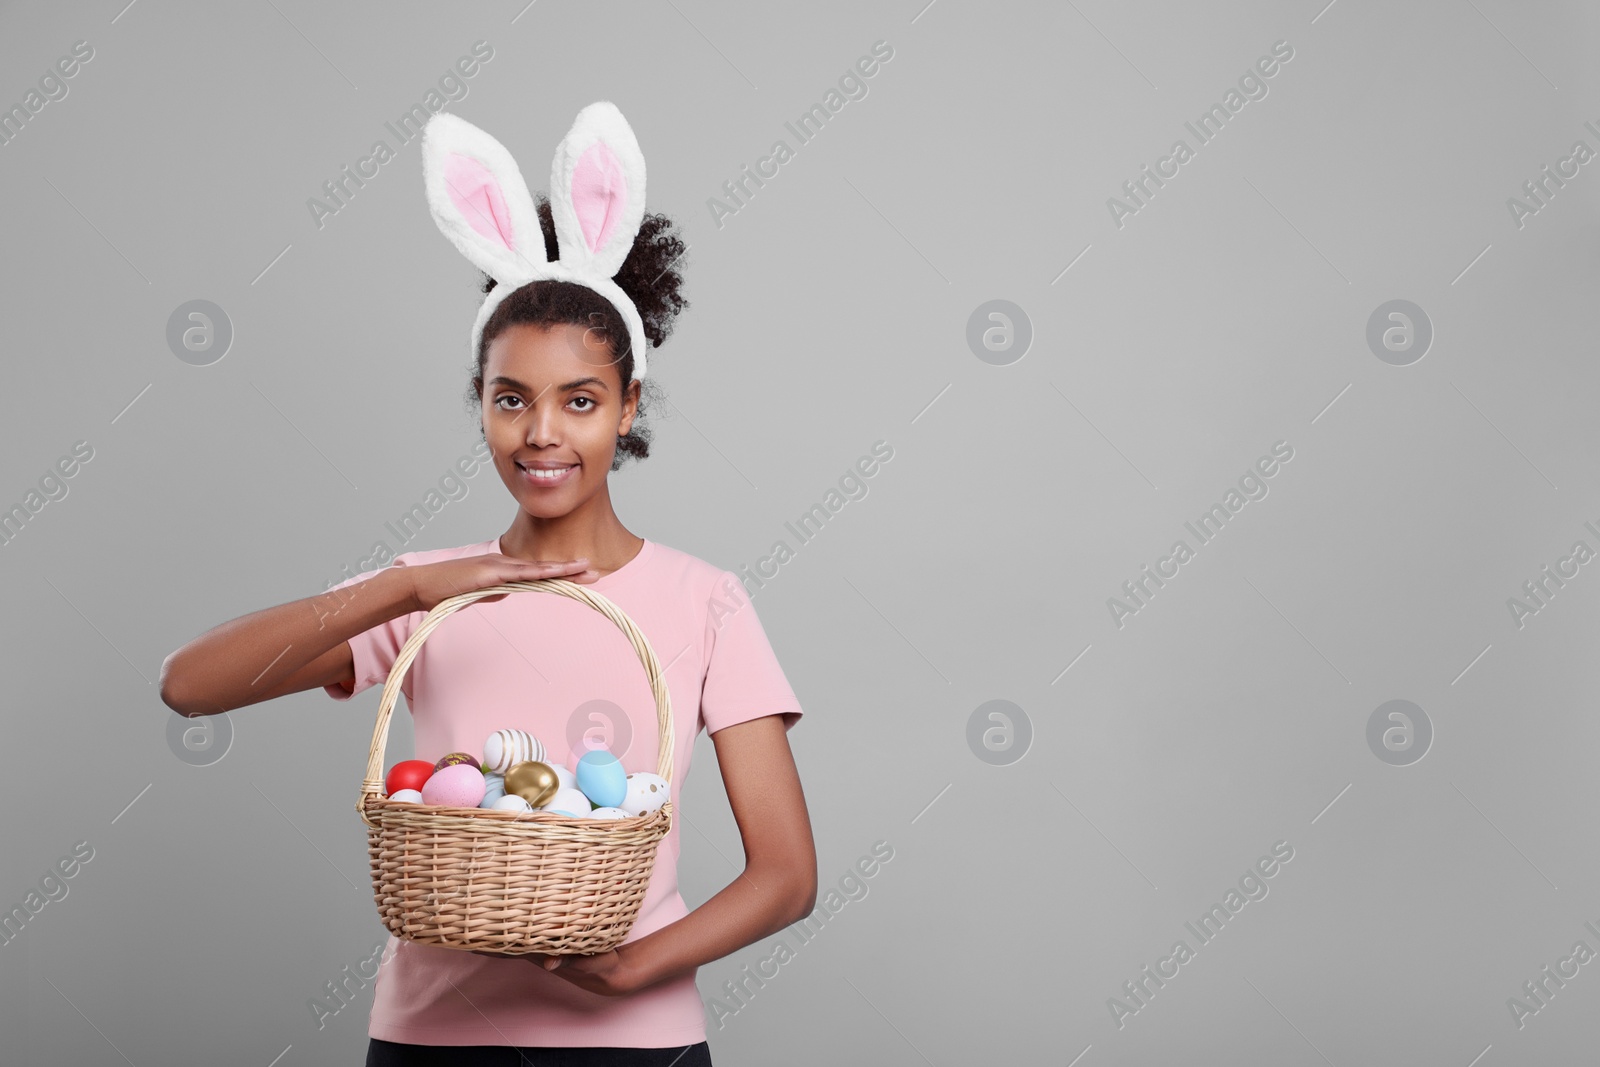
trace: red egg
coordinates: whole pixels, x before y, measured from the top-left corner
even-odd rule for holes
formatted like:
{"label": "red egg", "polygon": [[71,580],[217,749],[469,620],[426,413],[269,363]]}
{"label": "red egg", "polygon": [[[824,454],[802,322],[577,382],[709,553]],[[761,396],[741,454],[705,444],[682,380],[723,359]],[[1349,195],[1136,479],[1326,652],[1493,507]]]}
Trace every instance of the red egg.
{"label": "red egg", "polygon": [[432,775],[435,769],[433,764],[424,760],[408,760],[396,764],[390,770],[385,780],[386,796],[391,796],[396,792],[403,789],[415,789],[420,791],[423,785]]}

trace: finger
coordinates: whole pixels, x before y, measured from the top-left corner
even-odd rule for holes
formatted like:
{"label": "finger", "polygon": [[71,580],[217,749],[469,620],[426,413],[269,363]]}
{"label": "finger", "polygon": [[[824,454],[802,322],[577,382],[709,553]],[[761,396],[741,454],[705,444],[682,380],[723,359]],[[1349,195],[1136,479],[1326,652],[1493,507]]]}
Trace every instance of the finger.
{"label": "finger", "polygon": [[561,964],[563,957],[540,954],[526,954],[524,958],[546,970],[553,970]]}
{"label": "finger", "polygon": [[549,578],[553,577],[574,578],[581,577],[592,569],[587,560],[576,560],[556,563],[543,563],[537,565],[538,569],[533,576]]}
{"label": "finger", "polygon": [[507,573],[507,580],[536,580],[544,578],[560,577],[585,570],[589,565],[587,560],[551,561],[526,561],[518,560],[513,570]]}

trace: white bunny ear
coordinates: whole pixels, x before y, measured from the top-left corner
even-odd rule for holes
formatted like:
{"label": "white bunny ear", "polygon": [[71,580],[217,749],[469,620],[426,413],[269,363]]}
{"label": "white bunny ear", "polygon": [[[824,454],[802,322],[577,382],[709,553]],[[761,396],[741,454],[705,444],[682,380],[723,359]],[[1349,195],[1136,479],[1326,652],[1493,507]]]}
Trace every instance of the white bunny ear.
{"label": "white bunny ear", "polygon": [[635,135],[617,107],[609,101],[599,101],[582,109],[555,152],[551,178],[551,205],[561,263],[608,279],[620,270],[633,244],[643,218],[645,202],[645,163]]}
{"label": "white bunny ear", "polygon": [[442,232],[471,262],[509,290],[530,279],[546,260],[543,235],[531,197],[513,157],[498,141],[474,125],[446,111],[433,115],[424,126],[422,150],[425,191],[431,213]]}

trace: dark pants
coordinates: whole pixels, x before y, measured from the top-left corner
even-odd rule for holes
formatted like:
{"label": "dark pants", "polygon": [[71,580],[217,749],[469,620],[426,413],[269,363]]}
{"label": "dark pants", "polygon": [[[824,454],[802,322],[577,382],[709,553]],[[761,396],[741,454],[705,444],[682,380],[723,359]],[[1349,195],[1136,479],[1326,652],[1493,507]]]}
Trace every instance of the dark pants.
{"label": "dark pants", "polygon": [[557,1048],[494,1046],[438,1046],[405,1044],[370,1038],[365,1067],[712,1067],[708,1043],[667,1048],[583,1047]]}

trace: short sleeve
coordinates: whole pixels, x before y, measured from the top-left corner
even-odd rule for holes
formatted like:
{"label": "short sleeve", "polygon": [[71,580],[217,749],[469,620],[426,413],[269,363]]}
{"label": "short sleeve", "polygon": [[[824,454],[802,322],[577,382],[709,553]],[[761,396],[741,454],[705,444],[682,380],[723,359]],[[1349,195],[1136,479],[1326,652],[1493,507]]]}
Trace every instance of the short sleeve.
{"label": "short sleeve", "polygon": [[705,634],[706,666],[701,698],[701,713],[707,733],[772,714],[782,714],[785,730],[791,729],[803,713],[752,604],[734,573],[723,571],[708,600]]}
{"label": "short sleeve", "polygon": [[[324,687],[324,691],[335,700],[347,700],[373,685],[384,683],[401,649],[422,616],[417,612],[396,617],[351,637],[348,642],[352,653],[354,677],[354,689],[347,692],[338,682]],[[387,568],[378,568],[358,574],[347,580],[330,587],[322,596],[336,595],[337,591],[374,577]],[[402,683],[402,692],[410,700],[410,677],[409,673]],[[404,566],[404,559],[397,558],[391,566]]]}

